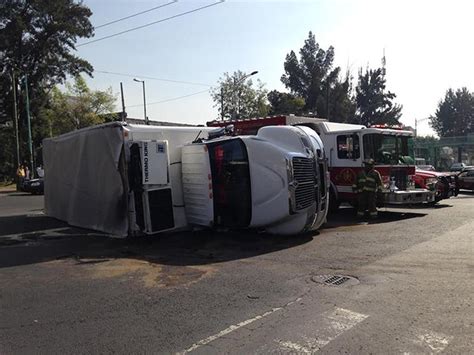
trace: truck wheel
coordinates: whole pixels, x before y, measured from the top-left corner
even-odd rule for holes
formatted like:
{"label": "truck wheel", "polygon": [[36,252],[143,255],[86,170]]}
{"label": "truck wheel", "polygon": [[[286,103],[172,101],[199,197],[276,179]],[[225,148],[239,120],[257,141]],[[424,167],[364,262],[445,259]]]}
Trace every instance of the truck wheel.
{"label": "truck wheel", "polygon": [[329,195],[329,210],[328,208],[329,213],[336,213],[339,208],[340,203],[341,202],[336,199],[336,196],[333,189],[331,187]]}

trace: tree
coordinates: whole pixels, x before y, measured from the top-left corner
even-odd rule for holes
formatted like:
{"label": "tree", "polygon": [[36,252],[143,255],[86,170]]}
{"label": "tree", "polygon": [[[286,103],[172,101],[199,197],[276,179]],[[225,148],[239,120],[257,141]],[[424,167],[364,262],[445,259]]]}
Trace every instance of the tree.
{"label": "tree", "polygon": [[431,125],[440,137],[464,136],[474,132],[474,94],[464,87],[455,91],[455,92],[450,88],[446,93],[444,99],[439,102],[438,107],[434,116],[430,117]]}
{"label": "tree", "polygon": [[348,70],[344,79],[338,79],[326,94],[330,97],[322,97],[328,103],[327,116],[332,122],[353,123],[356,110],[356,105],[354,97],[353,98],[352,78]]}
{"label": "tree", "polygon": [[20,74],[28,73],[32,88],[41,87],[51,87],[64,81],[67,75],[75,76],[83,72],[91,75],[93,69],[90,63],[72,54],[75,49],[75,44],[78,38],[87,38],[93,35],[93,27],[88,19],[92,14],[89,8],[72,0],[4,0],[2,4],[0,14],[0,54],[3,58],[3,62],[0,66],[0,73],[10,73],[14,70],[20,71]]}
{"label": "tree", "polygon": [[267,91],[262,83],[258,79],[256,88],[254,88],[252,80],[246,78],[246,74],[240,71],[231,74],[225,72],[223,78],[220,78],[218,86],[211,91],[211,96],[215,104],[214,107],[218,107],[220,112],[220,116],[226,119],[234,119],[266,116],[269,111],[267,100]]}
{"label": "tree", "polygon": [[[63,83],[68,75],[75,76],[83,72],[91,75],[93,69],[90,63],[74,55],[75,44],[78,39],[91,37],[93,33],[93,27],[88,18],[93,14],[87,6],[73,0],[3,0],[0,4],[0,97],[4,98],[6,112],[11,126],[13,119],[13,100],[12,89],[15,84],[22,89],[18,91],[17,103],[19,116],[20,152],[22,161],[28,154],[26,147],[25,88],[21,81],[22,77],[28,74],[28,87],[33,130],[41,129],[38,115],[49,96],[48,91],[59,83]],[[1,156],[0,165],[4,162],[16,162],[14,140],[8,140],[13,142],[13,146],[6,148],[5,156]],[[12,73],[15,73],[16,79],[12,81]]]}
{"label": "tree", "polygon": [[281,92],[274,90],[268,93],[267,97],[270,104],[270,114],[274,115],[283,114],[301,114],[305,105],[304,99],[298,96],[288,93]]}
{"label": "tree", "polygon": [[287,55],[284,64],[285,74],[282,75],[281,80],[286,87],[290,90],[293,95],[303,98],[305,102],[304,111],[316,114],[320,117],[325,117],[335,121],[346,122],[350,120],[354,112],[351,94],[351,81],[349,76],[341,80],[339,67],[333,68],[334,54],[334,49],[331,45],[326,51],[322,49],[316,41],[315,36],[310,31],[308,37],[305,41],[303,46],[300,50],[300,59],[293,50]]}
{"label": "tree", "polygon": [[93,91],[89,89],[85,81],[81,76],[77,76],[73,85],[66,83],[66,92],[61,92],[57,87],[53,88],[48,105],[43,110],[39,117],[44,123],[42,132],[38,132],[38,136],[53,136],[93,125],[107,122],[108,118],[113,119],[113,116],[106,115],[114,110],[115,102],[116,98],[112,92],[111,88],[105,91]]}
{"label": "tree", "polygon": [[389,125],[399,124],[399,119],[401,115],[402,106],[391,102],[397,96],[393,93],[386,90],[385,67],[372,70],[367,68],[364,74],[361,68],[359,74],[358,84],[356,88],[356,102],[357,106],[356,117],[356,122],[368,126],[372,124],[391,124]]}

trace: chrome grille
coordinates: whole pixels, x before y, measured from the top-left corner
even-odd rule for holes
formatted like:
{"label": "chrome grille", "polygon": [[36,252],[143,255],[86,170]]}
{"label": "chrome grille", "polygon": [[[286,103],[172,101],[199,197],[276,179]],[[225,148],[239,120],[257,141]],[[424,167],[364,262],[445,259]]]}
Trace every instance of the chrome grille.
{"label": "chrome grille", "polygon": [[306,158],[294,157],[292,161],[293,165],[293,173],[295,189],[295,209],[298,210],[304,209],[312,205],[316,200],[316,181],[314,159]]}

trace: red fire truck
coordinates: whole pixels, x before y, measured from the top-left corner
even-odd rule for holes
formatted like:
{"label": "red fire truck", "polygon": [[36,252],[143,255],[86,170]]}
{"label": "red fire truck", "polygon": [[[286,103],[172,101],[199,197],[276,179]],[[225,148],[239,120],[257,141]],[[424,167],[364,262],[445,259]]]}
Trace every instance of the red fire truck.
{"label": "red fire truck", "polygon": [[410,153],[412,146],[413,132],[379,126],[368,127],[360,125],[330,122],[324,119],[289,115],[282,115],[272,117],[226,121],[212,121],[207,123],[208,126],[224,126],[232,124],[237,134],[256,134],[259,128],[271,125],[303,125],[311,128],[318,133],[325,147],[331,179],[330,194],[330,210],[336,210],[341,202],[355,203],[356,195],[351,189],[358,173],[363,169],[363,160],[368,159],[374,159],[376,163],[376,168],[381,174],[384,185],[382,192],[383,204],[388,205],[400,205],[430,203],[435,201],[435,193],[427,189],[416,188],[413,179],[415,172],[415,165]]}

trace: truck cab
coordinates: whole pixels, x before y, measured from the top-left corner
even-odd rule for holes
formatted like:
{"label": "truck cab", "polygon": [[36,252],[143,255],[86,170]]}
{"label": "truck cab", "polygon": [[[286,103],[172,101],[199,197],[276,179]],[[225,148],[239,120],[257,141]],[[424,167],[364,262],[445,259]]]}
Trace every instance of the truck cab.
{"label": "truck cab", "polygon": [[354,204],[355,194],[351,189],[358,173],[362,170],[362,162],[366,159],[373,159],[375,163],[375,169],[381,174],[384,185],[382,191],[384,204],[389,205],[428,203],[434,201],[434,194],[431,190],[415,188],[414,182],[415,168],[414,161],[410,154],[413,143],[412,132],[408,131],[378,127],[367,127],[360,125],[326,122],[320,122],[316,128],[319,132],[325,146],[329,151],[329,164],[333,191],[337,201],[346,201]]}
{"label": "truck cab", "polygon": [[261,228],[272,234],[295,234],[320,227],[326,219],[328,203],[327,199],[328,183],[323,145],[316,134],[304,127],[273,126],[261,128],[256,136],[224,136],[185,145],[182,150],[183,189],[187,216],[190,224],[212,227],[237,228]]}

